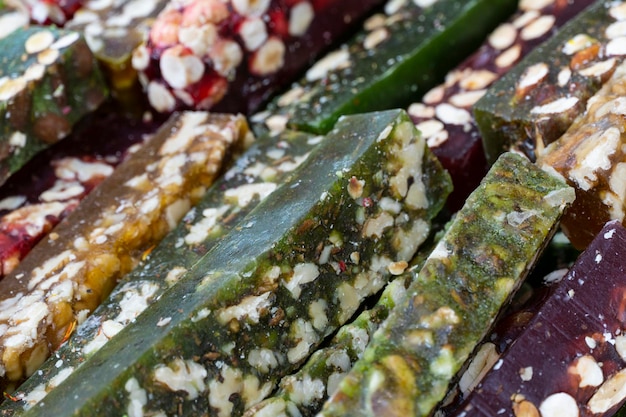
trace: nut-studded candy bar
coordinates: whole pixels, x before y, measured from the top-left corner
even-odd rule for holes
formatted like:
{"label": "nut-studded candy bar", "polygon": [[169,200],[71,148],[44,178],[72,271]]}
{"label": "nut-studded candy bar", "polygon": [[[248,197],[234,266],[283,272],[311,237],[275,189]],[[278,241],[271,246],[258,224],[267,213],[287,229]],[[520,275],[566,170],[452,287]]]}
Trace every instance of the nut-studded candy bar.
{"label": "nut-studded candy bar", "polygon": [[123,277],[109,296],[76,330],[72,337],[55,352],[64,357],[63,366],[58,366],[54,356],[40,367],[37,374],[24,383],[13,396],[24,402],[5,402],[0,408],[0,415],[13,415],[18,410],[31,407],[53,388],[59,375],[66,375],[72,371],[122,329],[134,320],[139,314],[173,285],[228,233],[241,227],[241,220],[262,200],[270,195],[308,156],[311,150],[320,143],[321,137],[287,130],[278,137],[260,137],[207,192],[201,201],[187,213],[180,224],[161,241],[135,269]]}
{"label": "nut-studded candy bar", "polygon": [[180,107],[243,112],[249,114],[255,111],[275,93],[302,72],[330,43],[343,35],[351,22],[355,22],[374,7],[381,4],[383,0],[263,0],[259,1],[241,0],[172,0],[157,17],[151,28],[147,42],[135,51],[132,61],[133,67],[140,72],[140,78],[152,106],[158,111],[168,112]]}
{"label": "nut-studded candy bar", "polygon": [[210,115],[204,112],[187,112],[173,116],[150,141],[123,163],[70,214],[55,228],[54,232],[36,246],[14,271],[0,282],[0,320],[2,331],[0,335],[0,382],[3,387],[8,387],[32,373],[69,336],[77,322],[83,321],[109,293],[119,278],[136,266],[144,254],[168,232],[199,199],[220,172],[223,162],[233,147],[240,146],[250,133],[242,116]]}
{"label": "nut-studded candy bar", "polygon": [[504,0],[473,0],[469,1],[447,0],[428,1],[388,1],[383,13],[376,14],[366,21],[362,30],[349,41],[319,60],[307,71],[305,76],[287,92],[273,101],[267,110],[257,115],[253,120],[265,125],[271,130],[279,130],[286,125],[300,129],[320,133],[327,132],[341,115],[370,111],[405,105],[435,85],[448,70],[468,55],[501,20],[514,10],[516,1]]}
{"label": "nut-studded candy bar", "polygon": [[37,153],[68,135],[74,125],[81,117],[97,108],[107,96],[107,89],[97,64],[85,42],[78,33],[60,30],[53,28],[32,27],[17,30],[0,41],[3,52],[0,62],[0,116],[2,120],[0,127],[0,185]]}
{"label": "nut-studded candy bar", "polygon": [[615,71],[612,77],[596,95],[589,99],[586,111],[576,120],[562,137],[548,146],[537,162],[546,169],[552,170],[563,176],[577,191],[577,199],[563,219],[562,227],[574,246],[583,249],[594,237],[608,220],[615,219],[624,223],[626,207],[626,187],[624,183],[626,163],[626,154],[624,147],[626,136],[623,132],[625,126],[626,102],[623,92],[626,87],[626,63],[622,63]]}
{"label": "nut-studded candy bar", "polygon": [[624,307],[626,300],[626,288],[624,254],[626,247],[626,230],[618,221],[611,221],[605,226],[561,281],[551,296],[538,310],[503,356],[490,370],[454,416],[523,416],[540,415],[544,417],[559,416],[611,416],[626,399],[624,380],[626,373],[626,345]]}
{"label": "nut-studded candy bar", "polygon": [[520,2],[517,12],[507,21],[499,25],[489,36],[486,42],[474,53],[446,76],[445,82],[426,93],[421,102],[412,103],[408,108],[408,112],[426,139],[429,146],[453,177],[454,191],[447,202],[452,211],[458,210],[486,173],[488,169],[478,128],[471,112],[472,107],[495,81],[509,70],[535,47],[555,33],[557,29],[590,4],[593,0],[579,0],[571,2],[554,0],[545,1],[527,0]]}
{"label": "nut-studded candy bar", "polygon": [[492,162],[505,150],[515,150],[523,153],[534,160],[547,145],[558,139],[585,108],[587,100],[600,89],[609,78],[626,53],[626,40],[621,29],[626,19],[626,3],[597,1],[561,28],[559,33],[532,51],[517,66],[495,83],[474,106],[474,113],[482,138],[488,162]]}
{"label": "nut-studded candy bar", "polygon": [[518,287],[558,224],[558,220],[566,206],[574,199],[574,190],[559,179],[550,176],[519,155],[508,153],[498,159],[480,185],[471,195],[429,257],[408,290],[406,300],[395,307],[376,333],[363,355],[324,406],[321,416],[355,416],[396,415],[429,416],[444,397],[452,380],[477,344],[489,330],[498,314],[513,292]]}
{"label": "nut-studded candy bar", "polygon": [[259,204],[243,221],[237,233],[230,233],[153,304],[52,390],[43,402],[27,411],[28,415],[93,416],[128,413],[226,416],[239,414],[271,393],[279,378],[294,371],[323,340],[356,312],[363,298],[379,290],[393,274],[402,274],[420,243],[427,237],[431,219],[440,208],[450,188],[449,178],[429,152],[405,111],[395,111],[344,117],[287,182]]}
{"label": "nut-studded candy bar", "polygon": [[69,213],[76,208],[81,200],[96,186],[113,172],[114,168],[134,149],[133,145],[141,143],[145,135],[152,133],[156,130],[156,124],[152,122],[145,122],[113,112],[110,106],[105,106],[77,125],[69,137],[38,154],[7,180],[0,189],[0,279],[11,272],[35,245],[40,240]]}

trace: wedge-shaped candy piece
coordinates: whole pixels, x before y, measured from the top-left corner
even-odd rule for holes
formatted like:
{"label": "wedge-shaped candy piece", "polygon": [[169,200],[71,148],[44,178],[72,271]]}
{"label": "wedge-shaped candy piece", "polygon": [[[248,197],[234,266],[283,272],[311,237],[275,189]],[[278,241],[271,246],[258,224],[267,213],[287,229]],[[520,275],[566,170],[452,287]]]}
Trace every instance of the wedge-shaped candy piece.
{"label": "wedge-shaped candy piece", "polygon": [[2,331],[0,335],[0,371],[2,387],[7,387],[29,375],[64,341],[77,322],[82,321],[109,293],[118,279],[138,264],[144,254],[175,226],[192,205],[196,203],[221,170],[222,164],[232,147],[240,145],[250,133],[242,116],[212,115],[202,112],[189,112],[173,116],[146,145],[126,161],[67,217],[46,240],[41,241],[12,273],[0,281],[0,320]]}
{"label": "wedge-shaped candy piece", "polygon": [[123,278],[109,296],[76,330],[70,339],[57,350],[56,354],[64,357],[63,365],[59,367],[54,356],[40,367],[37,373],[24,383],[13,396],[24,402],[5,402],[0,408],[0,415],[11,415],[18,410],[32,406],[57,384],[58,375],[67,375],[94,353],[174,284],[229,232],[241,226],[241,220],[262,200],[270,195],[307,157],[312,149],[320,143],[321,138],[299,132],[287,131],[277,137],[266,136],[258,139],[208,191],[200,202],[184,217],[182,222],[157,245],[140,265]]}
{"label": "wedge-shaped candy piece", "polygon": [[349,41],[320,60],[308,70],[305,77],[293,86],[291,90],[276,99],[268,110],[258,115],[254,120],[262,122],[273,131],[287,125],[300,129],[321,133],[329,130],[341,115],[383,109],[406,104],[436,84],[445,72],[458,63],[470,51],[480,44],[486,35],[505,17],[515,9],[515,1],[505,0],[488,1],[482,0],[460,1],[456,0],[437,0],[425,2],[399,1],[390,1],[385,8],[385,14],[376,14],[365,22],[363,29]]}
{"label": "wedge-shaped candy piece", "polygon": [[426,139],[429,146],[453,178],[454,190],[448,201],[451,211],[460,209],[468,195],[474,190],[488,170],[480,134],[472,113],[472,107],[495,81],[508,71],[534,48],[554,34],[556,30],[594,1],[592,0],[579,0],[570,2],[552,1],[520,1],[517,12],[508,20],[500,24],[489,36],[485,43],[460,65],[446,75],[446,81],[426,93],[421,102],[415,102],[408,107],[408,112]]}
{"label": "wedge-shaped candy piece", "polygon": [[36,243],[46,236],[60,221],[78,206],[79,202],[87,196],[89,192],[113,172],[114,168],[126,158],[144,139],[146,135],[154,133],[158,124],[152,121],[146,122],[122,114],[113,110],[114,102],[109,102],[75,126],[71,134],[62,141],[39,153],[6,181],[0,189],[0,279],[11,272],[28,253]]}
{"label": "wedge-shaped candy piece", "polygon": [[107,90],[97,64],[85,42],[78,33],[59,30],[52,28],[31,27],[17,30],[2,40],[3,54],[0,64],[0,116],[3,121],[0,127],[0,185],[37,153],[68,135],[76,122],[87,113],[96,109],[107,97]]}
{"label": "wedge-shaped candy piece", "polygon": [[534,159],[546,146],[560,137],[585,108],[587,100],[601,88],[602,84],[606,82],[626,53],[626,40],[621,29],[626,19],[625,6],[620,2],[607,2],[598,1],[561,28],[557,35],[542,44],[490,88],[485,96],[474,105],[474,114],[480,130],[488,162],[492,162],[505,150],[517,150]]}
{"label": "wedge-shaped candy piece", "polygon": [[92,416],[141,412],[185,415],[206,414],[221,416],[239,414],[268,395],[279,379],[299,366],[323,338],[351,317],[365,297],[379,290],[390,277],[403,271],[419,245],[428,235],[430,220],[441,207],[449,189],[449,178],[429,152],[405,112],[396,110],[344,118],[292,177],[246,217],[237,233],[230,233],[158,300],[86,361],[25,415],[87,415]]}
{"label": "wedge-shaped candy piece", "polygon": [[564,209],[575,198],[573,189],[542,171],[518,154],[506,153],[496,162],[479,187],[473,192],[427,260],[416,279],[407,290],[407,299],[395,307],[373,338],[363,355],[324,406],[321,416],[371,416],[376,415],[411,416],[429,416],[444,397],[452,380],[479,341],[485,336],[500,311],[532,266],[537,256],[553,232]]}
{"label": "wedge-shaped candy piece", "polygon": [[344,36],[351,27],[373,8],[382,4],[384,0],[298,0],[286,2],[282,0],[244,1],[236,0],[173,0],[156,18],[146,44],[136,50],[133,56],[133,67],[140,71],[140,78],[152,106],[159,111],[168,112],[180,107],[242,112],[250,114],[258,110],[270,97],[296,78],[331,43]]}
{"label": "wedge-shaped candy piece", "polygon": [[611,416],[626,399],[624,384],[626,368],[624,304],[626,300],[626,283],[624,272],[624,255],[626,248],[626,230],[619,222],[613,221],[606,225],[560,282],[552,295],[542,306],[503,356],[493,367],[464,403],[456,416],[505,416],[538,415],[545,417],[570,415],[591,416]]}
{"label": "wedge-shaped candy piece", "polygon": [[576,201],[563,219],[563,230],[575,246],[582,249],[590,242],[608,220],[615,219],[624,223],[626,210],[626,152],[624,148],[626,136],[623,132],[625,127],[626,100],[622,93],[626,87],[626,63],[622,63],[615,71],[612,77],[601,90],[588,101],[587,109],[572,125],[562,137],[548,146],[537,162],[545,169],[553,170],[564,177],[568,183],[576,188],[578,197]]}

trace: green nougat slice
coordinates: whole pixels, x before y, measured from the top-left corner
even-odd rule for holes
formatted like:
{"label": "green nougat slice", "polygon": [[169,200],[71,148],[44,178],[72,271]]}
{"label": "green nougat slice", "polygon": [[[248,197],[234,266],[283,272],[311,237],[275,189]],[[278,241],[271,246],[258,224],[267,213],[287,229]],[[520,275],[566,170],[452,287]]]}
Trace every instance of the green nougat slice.
{"label": "green nougat slice", "polygon": [[429,6],[419,7],[417,2],[389,2],[385,8],[385,14],[377,14],[365,22],[364,28],[349,41],[317,62],[291,90],[272,102],[266,111],[259,114],[251,121],[258,121],[255,131],[266,128],[275,130],[287,125],[298,129],[321,133],[327,132],[341,115],[378,110],[399,106],[404,107],[440,82],[444,74],[477,47],[492,29],[515,10],[516,0],[436,0],[428,2]]}
{"label": "green nougat slice", "polygon": [[364,350],[373,334],[387,317],[392,308],[402,300],[406,293],[406,289],[414,277],[414,273],[407,272],[394,279],[385,288],[375,306],[359,314],[355,320],[341,327],[327,346],[314,352],[304,365],[295,373],[282,378],[279,385],[279,390],[270,397],[247,410],[243,417],[266,417],[283,415],[289,417],[296,417],[315,416],[320,410],[329,395],[334,392],[339,383],[348,372],[356,361],[361,358]]}
{"label": "green nougat slice", "polygon": [[621,2],[597,1],[561,28],[558,33],[531,52],[508,73],[490,87],[487,92],[474,106],[474,113],[483,141],[483,145],[488,161],[493,163],[503,151],[514,150],[522,152],[534,160],[537,155],[542,153],[544,147],[556,140],[564,133],[578,115],[584,111],[588,99],[600,89],[626,55],[626,39],[622,35],[621,29],[626,21],[626,6]]}
{"label": "green nougat slice", "polygon": [[288,181],[260,204],[244,219],[239,231],[228,235],[158,300],[79,367],[25,415],[90,416],[130,413],[227,416],[239,414],[268,395],[281,377],[294,371],[326,336],[352,316],[364,298],[380,289],[393,273],[400,273],[428,234],[430,220],[442,206],[450,188],[450,178],[429,152],[405,111],[396,110],[379,113],[345,117]]}
{"label": "green nougat slice", "polygon": [[78,33],[53,28],[31,27],[17,30],[1,40],[2,54],[0,61],[0,118],[2,122],[0,126],[0,184],[21,167],[37,153],[69,134],[73,125],[84,115],[94,110],[104,101],[108,93],[103,77],[86,43]]}
{"label": "green nougat slice", "polygon": [[391,311],[387,320],[374,335],[361,360],[357,362],[322,409],[321,416],[428,416],[444,397],[452,380],[482,338],[487,333],[499,312],[523,279],[553,232],[564,209],[574,198],[574,190],[560,180],[545,173],[523,157],[513,153],[505,153],[493,166],[481,184],[469,197],[407,291],[407,299]]}
{"label": "green nougat slice", "polygon": [[271,396],[246,411],[243,417],[267,417],[281,415],[288,417],[298,417],[315,416],[329,396],[334,392],[339,383],[363,353],[373,334],[387,317],[392,308],[404,299],[406,289],[411,283],[438,239],[439,231],[421,247],[410,263],[410,269],[394,279],[385,287],[372,308],[363,311],[352,321],[340,327],[335,336],[321,349],[315,351],[303,366],[296,372],[281,379],[278,391]]}
{"label": "green nougat slice", "polygon": [[[65,357],[64,367],[56,367],[56,361],[52,360],[21,388],[18,396],[33,405],[49,389],[57,375],[65,373],[103,344],[144,309],[213,246],[228,232],[263,198],[270,194],[307,156],[309,151],[322,139],[305,133],[286,131],[278,137],[261,137],[236,161],[235,166],[210,188],[199,204],[184,217],[181,224],[166,236],[138,267],[124,277],[108,298],[77,330],[66,345],[61,346],[57,352]],[[14,406],[5,404],[3,410]]]}
{"label": "green nougat slice", "polygon": [[[265,136],[257,139],[235,163],[206,193],[200,202],[188,212],[176,228],[169,233],[150,253],[140,265],[123,277],[106,300],[79,326],[66,343],[59,347],[55,356],[42,365],[13,395],[20,402],[6,402],[0,406],[0,415],[12,415],[16,410],[35,405],[56,385],[58,376],[66,376],[131,322],[189,270],[214,246],[228,233],[238,227],[245,216],[263,199],[270,195],[308,156],[311,150],[320,143],[322,137],[294,131],[286,131],[277,137]],[[58,365],[56,355],[64,358],[62,366]]]}

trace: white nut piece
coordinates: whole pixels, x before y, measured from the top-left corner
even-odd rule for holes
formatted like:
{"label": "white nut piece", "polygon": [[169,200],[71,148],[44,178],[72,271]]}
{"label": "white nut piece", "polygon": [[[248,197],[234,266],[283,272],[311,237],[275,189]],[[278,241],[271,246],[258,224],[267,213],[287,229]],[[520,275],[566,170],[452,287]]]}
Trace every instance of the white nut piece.
{"label": "white nut piece", "polygon": [[539,18],[527,26],[521,31],[520,36],[523,40],[527,41],[532,40],[539,38],[549,32],[554,26],[556,20],[554,16],[550,15],[544,15]]}
{"label": "white nut piece", "polygon": [[519,90],[526,90],[534,87],[541,83],[545,79],[549,73],[549,67],[546,63],[540,62],[529,67],[525,70],[520,79],[517,86]]}
{"label": "white nut piece", "polygon": [[306,74],[307,81],[311,82],[323,79],[327,76],[330,71],[335,71],[349,67],[351,64],[350,55],[348,49],[340,49],[330,53],[320,60],[309,69]]}
{"label": "white nut piece", "polygon": [[570,417],[579,417],[579,409],[576,400],[570,395],[563,392],[553,394],[548,397],[540,404],[539,409],[542,417],[561,417],[565,416]]}
{"label": "white nut piece", "polygon": [[200,80],[204,74],[204,63],[196,56],[192,54],[186,55],[182,55],[176,47],[164,51],[160,61],[160,67],[163,78],[171,87],[178,89],[183,89]]}
{"label": "white nut piece", "polygon": [[255,17],[244,20],[239,29],[239,33],[244,43],[245,48],[249,51],[256,51],[268,38],[268,34],[265,22],[260,18]]}
{"label": "white nut piece", "polygon": [[509,47],[514,43],[517,36],[517,29],[510,23],[504,23],[497,27],[488,38],[489,45],[498,50],[504,50]]}
{"label": "white nut piece", "polygon": [[251,72],[257,75],[268,75],[274,73],[279,70],[284,66],[284,59],[286,50],[285,43],[277,37],[272,37],[265,42],[256,52],[251,63]]}
{"label": "white nut piece", "polygon": [[607,379],[605,383],[601,385],[597,392],[591,397],[587,404],[590,411],[595,414],[600,413],[604,413],[614,406],[623,401],[626,397],[626,369],[621,370]]}
{"label": "white nut piece", "polygon": [[171,112],[175,107],[176,103],[176,99],[169,91],[165,86],[160,83],[152,81],[148,84],[147,91],[148,99],[152,107],[154,107],[157,111],[162,112]]}
{"label": "white nut piece", "polygon": [[600,366],[592,355],[584,355],[576,360],[574,364],[569,368],[568,372],[573,375],[580,377],[579,387],[582,388],[590,386],[595,387],[600,386],[604,381],[604,377]]}
{"label": "white nut piece", "polygon": [[297,4],[290,10],[288,32],[292,36],[301,36],[306,33],[315,15],[313,7],[310,2],[304,1]]}
{"label": "white nut piece", "polygon": [[507,68],[513,66],[517,60],[521,57],[522,49],[521,44],[516,44],[511,47],[502,53],[495,59],[495,63],[497,67],[502,68]]}
{"label": "white nut piece", "polygon": [[54,43],[55,39],[53,33],[47,30],[43,30],[35,33],[28,38],[24,44],[25,50],[28,54],[38,53],[50,47]]}

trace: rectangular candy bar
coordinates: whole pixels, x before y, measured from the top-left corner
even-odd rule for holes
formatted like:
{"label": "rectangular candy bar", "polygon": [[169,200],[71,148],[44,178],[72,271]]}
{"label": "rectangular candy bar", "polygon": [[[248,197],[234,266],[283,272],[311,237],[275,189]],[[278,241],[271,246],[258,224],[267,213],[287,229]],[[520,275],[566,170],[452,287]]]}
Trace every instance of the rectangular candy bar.
{"label": "rectangular candy bar", "polygon": [[480,340],[485,336],[502,308],[519,286],[553,232],[564,209],[574,198],[574,190],[561,181],[547,174],[519,155],[508,153],[497,160],[481,184],[471,195],[429,257],[408,290],[406,300],[395,307],[373,338],[363,355],[324,406],[320,416],[357,416],[396,415],[429,416],[444,397],[453,379]]}
{"label": "rectangular candy bar", "polygon": [[607,81],[626,53],[626,39],[621,31],[626,15],[626,7],[620,2],[596,1],[593,5],[563,26],[555,36],[536,48],[514,68],[491,87],[488,91],[474,106],[474,113],[483,141],[488,163],[492,163],[505,150],[515,150],[525,154],[534,160],[547,145],[558,139],[585,108],[587,100],[600,89],[603,83]]}
{"label": "rectangular candy bar", "polygon": [[136,266],[146,252],[173,228],[219,174],[223,163],[234,147],[240,146],[248,136],[247,124],[242,116],[210,115],[204,112],[188,112],[174,115],[148,143],[122,164],[68,216],[55,228],[54,232],[36,246],[15,270],[0,282],[0,384],[7,389],[33,372],[66,338],[77,322],[81,321],[102,302],[119,278]]}
{"label": "rectangular candy bar", "polygon": [[441,207],[449,188],[449,178],[431,155],[406,113],[399,110],[345,117],[285,184],[258,205],[243,221],[237,233],[228,234],[156,302],[83,363],[27,414],[90,416],[131,413],[228,416],[239,414],[269,395],[279,378],[294,371],[330,333],[354,314],[363,299],[379,290],[392,275],[401,274],[430,229],[430,220]]}
{"label": "rectangular candy bar", "polygon": [[365,22],[363,29],[349,41],[327,55],[310,68],[303,79],[294,85],[291,90],[274,100],[265,112],[258,114],[255,120],[272,130],[280,129],[284,126],[320,133],[327,132],[341,115],[376,110],[405,105],[435,85],[446,72],[480,44],[486,35],[505,17],[514,10],[516,1],[502,0],[473,0],[469,1],[447,0],[438,0],[423,2],[389,2],[385,8],[385,14],[376,14]]}
{"label": "rectangular candy bar", "polygon": [[381,5],[383,0],[271,0],[252,1],[248,0],[135,0],[131,2],[106,1],[85,3],[65,26],[83,32],[95,54],[110,70],[112,83],[117,89],[129,88],[137,79],[137,70],[150,103],[157,111],[168,112],[183,108],[250,113],[257,110],[269,97],[295,78],[318,55],[375,7]]}

